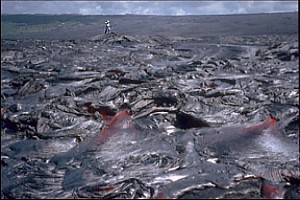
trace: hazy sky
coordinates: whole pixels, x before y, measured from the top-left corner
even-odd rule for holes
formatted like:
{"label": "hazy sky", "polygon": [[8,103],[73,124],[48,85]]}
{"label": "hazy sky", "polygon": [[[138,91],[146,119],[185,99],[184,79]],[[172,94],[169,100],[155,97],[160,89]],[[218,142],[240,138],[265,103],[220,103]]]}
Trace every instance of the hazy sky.
{"label": "hazy sky", "polygon": [[189,15],[232,14],[263,13],[285,12],[298,11],[298,1],[240,1],[51,1],[47,0],[41,1],[25,1],[5,0],[1,0],[1,14],[71,14],[94,15],[132,14],[153,15]]}

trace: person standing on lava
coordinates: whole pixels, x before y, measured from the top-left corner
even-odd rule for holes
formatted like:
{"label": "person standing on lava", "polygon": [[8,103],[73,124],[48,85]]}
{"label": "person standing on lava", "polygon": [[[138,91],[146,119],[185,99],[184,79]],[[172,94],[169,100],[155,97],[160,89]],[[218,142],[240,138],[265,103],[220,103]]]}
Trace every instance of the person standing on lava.
{"label": "person standing on lava", "polygon": [[105,30],[105,34],[107,34],[111,32],[110,22],[108,19],[105,23],[106,25]]}

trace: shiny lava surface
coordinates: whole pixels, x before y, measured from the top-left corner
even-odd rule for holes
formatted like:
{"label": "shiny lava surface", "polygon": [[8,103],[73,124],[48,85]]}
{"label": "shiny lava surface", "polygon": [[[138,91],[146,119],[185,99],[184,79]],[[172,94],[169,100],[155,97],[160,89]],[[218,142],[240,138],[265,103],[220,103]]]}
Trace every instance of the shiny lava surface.
{"label": "shiny lava surface", "polygon": [[273,193],[285,198],[299,198],[299,72],[298,39],[296,35],[273,35],[221,37],[215,42],[191,38],[159,36],[141,37],[112,33],[86,39],[64,40],[32,40],[2,39],[1,44],[1,198],[166,198],[250,198],[275,197]]}

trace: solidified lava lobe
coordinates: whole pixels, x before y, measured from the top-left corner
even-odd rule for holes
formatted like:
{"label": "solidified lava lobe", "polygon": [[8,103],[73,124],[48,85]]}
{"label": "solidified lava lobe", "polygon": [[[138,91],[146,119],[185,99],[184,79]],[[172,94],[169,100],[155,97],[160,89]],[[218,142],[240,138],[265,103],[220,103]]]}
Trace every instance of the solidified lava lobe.
{"label": "solidified lava lobe", "polygon": [[[223,155],[225,151],[228,153],[237,152],[241,153],[245,157],[252,157],[252,153],[271,154],[273,153],[278,154],[287,154],[292,153],[290,157],[294,156],[293,152],[298,151],[298,147],[291,141],[285,138],[277,128],[277,121],[271,117],[260,123],[252,125],[245,127],[241,126],[237,127],[226,127],[222,128],[217,132],[209,132],[209,130],[202,130],[203,136],[198,138],[199,145],[198,149],[208,148],[215,152],[215,153],[219,155]],[[285,158],[284,156],[280,156],[281,160]],[[293,157],[288,159],[294,159]]]}
{"label": "solidified lava lobe", "polygon": [[126,110],[127,111],[122,111],[117,113],[110,121],[108,125],[104,128],[103,129],[101,135],[95,138],[94,145],[97,144],[97,145],[105,143],[112,135],[123,129],[129,128],[130,126],[131,119],[130,112]]}

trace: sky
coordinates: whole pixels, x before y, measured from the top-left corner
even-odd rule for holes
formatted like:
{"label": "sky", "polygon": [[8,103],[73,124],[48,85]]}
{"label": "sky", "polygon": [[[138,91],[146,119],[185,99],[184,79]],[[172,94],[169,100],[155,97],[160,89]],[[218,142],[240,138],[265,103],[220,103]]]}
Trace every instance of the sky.
{"label": "sky", "polygon": [[54,1],[50,0],[38,1],[27,1],[5,0],[1,0],[1,14],[69,14],[92,15],[122,15],[126,14],[145,15],[216,15],[239,14],[266,13],[289,12],[298,12],[298,0],[290,1],[263,1],[259,0],[249,1],[190,1]]}

